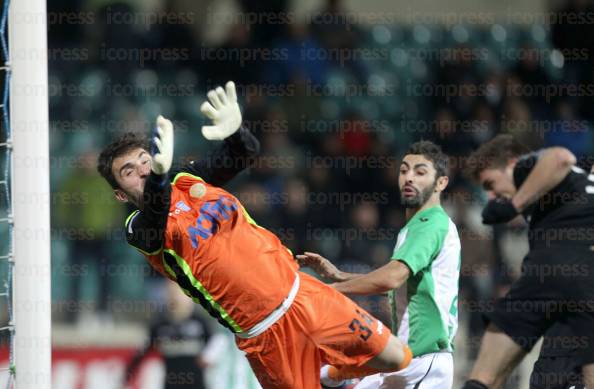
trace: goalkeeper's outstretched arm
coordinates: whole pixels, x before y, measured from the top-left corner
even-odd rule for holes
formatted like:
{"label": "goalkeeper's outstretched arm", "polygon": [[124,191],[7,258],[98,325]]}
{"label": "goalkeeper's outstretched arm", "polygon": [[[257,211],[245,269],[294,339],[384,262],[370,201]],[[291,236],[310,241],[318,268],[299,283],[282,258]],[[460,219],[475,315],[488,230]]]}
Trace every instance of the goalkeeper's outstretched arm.
{"label": "goalkeeper's outstretched arm", "polygon": [[223,186],[243,170],[250,166],[254,159],[258,155],[260,148],[260,143],[248,129],[241,127],[238,131],[228,138],[224,140],[224,143],[216,149],[208,156],[198,161],[193,161],[172,173],[173,178],[178,172],[186,172],[200,177],[209,183],[215,186]]}
{"label": "goalkeeper's outstretched arm", "polygon": [[173,173],[172,178],[179,172],[186,172],[200,177],[211,184],[217,186],[221,186],[227,183],[240,172],[249,166],[255,156],[259,154],[260,146],[259,142],[249,130],[241,126],[242,118],[236,94],[234,83],[230,81],[226,85],[225,91],[221,86],[207,93],[209,102],[204,102],[201,107],[201,112],[212,121],[212,125],[202,127],[202,135],[209,140],[224,140],[223,144],[207,157],[198,161],[194,161]]}
{"label": "goalkeeper's outstretched arm", "polygon": [[173,153],[173,126],[171,122],[159,115],[156,123],[157,133],[153,141],[156,149],[151,162],[151,172],[145,183],[143,195],[142,208],[136,211],[129,216],[125,224],[127,242],[145,254],[154,254],[159,252],[163,245],[163,238],[169,209],[171,188],[168,177],[168,173],[172,163]]}

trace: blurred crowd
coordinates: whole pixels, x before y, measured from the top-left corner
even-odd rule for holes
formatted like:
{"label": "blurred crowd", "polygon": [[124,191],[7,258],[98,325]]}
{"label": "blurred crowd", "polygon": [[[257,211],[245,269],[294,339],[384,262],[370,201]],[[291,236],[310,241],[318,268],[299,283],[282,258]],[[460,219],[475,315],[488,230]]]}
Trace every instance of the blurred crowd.
{"label": "blurred crowd", "polygon": [[[450,185],[444,196],[444,206],[459,228],[463,246],[460,309],[468,335],[476,337],[483,330],[479,313],[494,297],[503,293],[519,271],[519,264],[527,249],[523,236],[525,226],[519,221],[495,230],[482,226],[479,213],[485,200],[462,172],[465,156],[483,142],[500,133],[511,133],[533,149],[555,145],[567,147],[589,168],[593,154],[592,132],[594,84],[594,26],[564,22],[569,18],[550,18],[556,23],[527,25],[398,25],[365,25],[352,22],[342,1],[328,0],[305,20],[286,23],[234,23],[218,44],[207,44],[193,24],[207,21],[201,10],[178,9],[173,1],[164,1],[159,12],[191,16],[195,23],[158,23],[140,26],[114,22],[114,14],[139,15],[134,2],[93,3],[61,1],[48,3],[48,11],[62,12],[65,7],[94,14],[93,24],[58,23],[50,28],[50,79],[53,164],[52,174],[54,239],[53,254],[55,280],[56,320],[77,321],[81,308],[70,309],[63,301],[89,302],[89,312],[99,312],[109,320],[145,320],[147,312],[114,312],[109,305],[119,299],[161,299],[159,278],[142,263],[142,258],[122,242],[122,227],[127,209],[111,200],[110,189],[94,171],[94,159],[100,147],[125,130],[148,132],[158,112],[171,117],[176,125],[177,155],[181,159],[206,157],[213,146],[201,138],[199,128],[204,122],[197,110],[206,90],[230,79],[237,82],[245,124],[261,140],[262,152],[247,172],[236,179],[231,188],[259,224],[275,232],[292,252],[317,251],[348,271],[365,272],[382,265],[390,258],[399,229],[405,224],[404,210],[399,202],[398,179],[399,159],[410,143],[421,138],[435,141],[451,156]],[[236,15],[289,15],[289,1],[237,1]],[[574,0],[564,2],[549,15],[594,13],[593,1]],[[382,297],[359,300],[370,312],[389,321],[389,310]],[[76,61],[65,57],[63,48],[85,58]],[[162,49],[172,49],[167,58]]]}

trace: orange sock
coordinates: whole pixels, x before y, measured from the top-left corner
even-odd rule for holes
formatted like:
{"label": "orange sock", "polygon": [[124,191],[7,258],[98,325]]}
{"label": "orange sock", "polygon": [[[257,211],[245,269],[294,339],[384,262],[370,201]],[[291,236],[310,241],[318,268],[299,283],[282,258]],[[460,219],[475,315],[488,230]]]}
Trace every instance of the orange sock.
{"label": "orange sock", "polygon": [[412,360],[413,356],[411,349],[407,346],[409,345],[404,345],[404,354],[405,354],[403,362],[400,364],[397,370],[401,370],[405,369],[409,365]]}
{"label": "orange sock", "polygon": [[339,381],[350,379],[363,377],[383,372],[392,372],[401,370],[407,367],[410,363],[413,357],[412,352],[408,346],[404,345],[403,349],[404,353],[404,360],[396,369],[390,370],[381,370],[369,367],[364,365],[359,367],[355,366],[344,366],[339,368],[334,366],[329,366],[328,375],[332,380]]}

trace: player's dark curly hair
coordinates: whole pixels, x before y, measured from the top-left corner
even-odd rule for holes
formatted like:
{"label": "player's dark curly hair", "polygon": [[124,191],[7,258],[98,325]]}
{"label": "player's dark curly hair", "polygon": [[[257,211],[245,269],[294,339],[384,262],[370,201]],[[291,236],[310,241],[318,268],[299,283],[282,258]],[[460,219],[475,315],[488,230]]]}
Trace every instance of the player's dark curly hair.
{"label": "player's dark curly hair", "polygon": [[98,158],[97,170],[101,175],[114,189],[118,189],[119,186],[112,171],[113,160],[118,157],[125,154],[130,151],[137,148],[142,148],[148,151],[149,143],[146,137],[138,135],[129,131],[118,138],[103,149]]}
{"label": "player's dark curly hair", "polygon": [[497,169],[504,168],[511,158],[515,158],[527,153],[530,150],[510,135],[506,134],[502,134],[495,137],[482,145],[469,156],[465,164],[465,175],[473,180],[478,180],[481,172],[487,169]]}
{"label": "player's dark curly hair", "polygon": [[419,155],[423,155],[427,159],[432,162],[436,171],[436,177],[448,176],[448,163],[449,159],[447,155],[443,152],[440,146],[430,141],[422,140],[411,144],[405,154],[407,155],[412,154]]}

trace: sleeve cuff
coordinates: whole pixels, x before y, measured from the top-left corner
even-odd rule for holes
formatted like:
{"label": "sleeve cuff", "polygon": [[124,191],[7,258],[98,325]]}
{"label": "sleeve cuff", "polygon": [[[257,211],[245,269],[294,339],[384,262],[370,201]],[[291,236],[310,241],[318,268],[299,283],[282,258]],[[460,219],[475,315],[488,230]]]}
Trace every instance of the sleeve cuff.
{"label": "sleeve cuff", "polygon": [[238,130],[224,140],[227,142],[233,144],[238,144],[242,143],[243,136],[246,132],[250,132],[248,130],[243,127],[243,124]]}
{"label": "sleeve cuff", "polygon": [[168,182],[168,174],[159,175],[152,171],[147,181],[146,185],[161,187],[164,187]]}
{"label": "sleeve cuff", "polygon": [[405,260],[401,258],[392,258],[392,260],[395,260],[400,262],[407,266],[409,268],[411,275],[416,275],[417,271]]}

